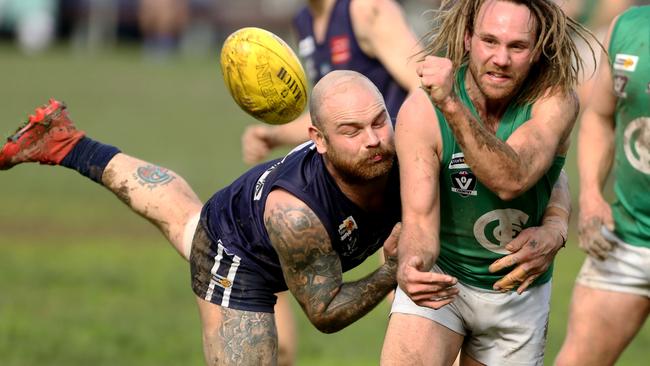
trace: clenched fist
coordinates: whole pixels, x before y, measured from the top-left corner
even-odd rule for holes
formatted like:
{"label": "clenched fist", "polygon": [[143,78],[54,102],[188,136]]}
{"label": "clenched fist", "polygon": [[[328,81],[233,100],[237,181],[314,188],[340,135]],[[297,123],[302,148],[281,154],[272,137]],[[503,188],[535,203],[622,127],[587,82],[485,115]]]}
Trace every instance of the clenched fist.
{"label": "clenched fist", "polygon": [[454,72],[453,65],[450,59],[432,56],[426,56],[424,60],[417,66],[417,73],[421,80],[421,85],[430,95],[434,103],[438,106],[444,105],[449,100],[452,95],[454,82]]}

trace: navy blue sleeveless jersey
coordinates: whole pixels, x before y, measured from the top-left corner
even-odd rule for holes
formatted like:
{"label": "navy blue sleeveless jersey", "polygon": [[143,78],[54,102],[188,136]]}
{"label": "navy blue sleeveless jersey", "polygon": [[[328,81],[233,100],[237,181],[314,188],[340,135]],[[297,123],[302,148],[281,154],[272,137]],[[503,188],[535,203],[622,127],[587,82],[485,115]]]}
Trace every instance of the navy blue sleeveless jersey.
{"label": "navy blue sleeveless jersey", "polygon": [[299,38],[299,54],[304,62],[307,73],[313,84],[317,82],[326,74],[333,70],[350,70],[358,72],[369,78],[377,87],[383,96],[390,116],[394,120],[401,105],[406,97],[407,93],[391,76],[378,59],[371,58],[364,54],[357,41],[352,26],[350,14],[350,0],[338,0],[333,9],[326,32],[325,40],[317,44],[313,29],[313,18],[308,8],[302,9],[294,19],[294,25]]}
{"label": "navy blue sleeveless jersey", "polygon": [[236,255],[253,267],[272,293],[287,290],[276,252],[270,242],[263,220],[266,199],[271,191],[278,188],[284,189],[305,203],[317,216],[326,229],[334,250],[339,254],[343,272],[355,267],[381,247],[400,217],[399,179],[397,165],[392,170],[387,192],[385,210],[381,213],[368,213],[359,208],[342,193],[325,167],[323,159],[312,142],[305,142],[283,158],[258,165],[244,174],[230,185],[214,194],[204,206],[201,215],[201,222],[214,246],[218,242],[232,255]]}

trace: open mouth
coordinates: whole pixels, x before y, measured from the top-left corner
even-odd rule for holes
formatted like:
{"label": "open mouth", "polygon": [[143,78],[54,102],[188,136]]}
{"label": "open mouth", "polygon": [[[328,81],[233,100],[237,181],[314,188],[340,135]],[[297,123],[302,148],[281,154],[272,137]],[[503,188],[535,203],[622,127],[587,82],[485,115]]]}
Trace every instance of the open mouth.
{"label": "open mouth", "polygon": [[486,74],[490,80],[492,80],[496,82],[502,82],[509,81],[511,78],[508,74],[491,71],[490,71],[486,73]]}

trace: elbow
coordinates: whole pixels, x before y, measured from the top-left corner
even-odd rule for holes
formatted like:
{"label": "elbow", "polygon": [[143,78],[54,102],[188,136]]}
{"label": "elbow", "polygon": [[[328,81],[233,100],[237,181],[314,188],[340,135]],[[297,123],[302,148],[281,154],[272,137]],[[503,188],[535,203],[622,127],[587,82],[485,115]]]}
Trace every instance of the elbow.
{"label": "elbow", "polygon": [[513,178],[509,181],[504,181],[500,184],[496,184],[490,188],[501,200],[506,201],[510,201],[520,196],[526,192],[528,188],[523,180]]}
{"label": "elbow", "polygon": [[327,334],[331,334],[339,331],[345,327],[340,325],[335,322],[320,317],[316,318],[310,317],[310,321],[318,331]]}
{"label": "elbow", "polygon": [[318,327],[320,328],[316,328],[322,333],[327,334],[331,334],[337,332],[343,328],[333,327]]}
{"label": "elbow", "polygon": [[513,200],[518,197],[525,192],[524,191],[523,189],[504,189],[496,192],[495,192],[499,198],[503,201],[509,201]]}

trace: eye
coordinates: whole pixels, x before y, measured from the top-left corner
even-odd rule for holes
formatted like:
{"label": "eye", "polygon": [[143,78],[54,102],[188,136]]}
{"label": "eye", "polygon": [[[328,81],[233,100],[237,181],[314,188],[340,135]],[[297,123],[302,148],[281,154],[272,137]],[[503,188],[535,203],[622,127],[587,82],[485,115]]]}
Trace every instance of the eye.
{"label": "eye", "polygon": [[357,135],[359,131],[359,129],[350,127],[346,127],[338,131],[342,135],[351,137]]}
{"label": "eye", "polygon": [[496,40],[492,39],[483,39],[483,42],[488,45],[493,46],[497,44]]}
{"label": "eye", "polygon": [[523,44],[516,44],[512,46],[511,45],[511,49],[515,50],[516,51],[522,51],[527,49],[527,46]]}
{"label": "eye", "polygon": [[375,128],[382,128],[386,123],[386,119],[381,119],[374,122],[373,121],[372,127]]}

